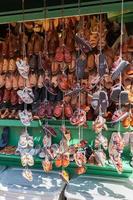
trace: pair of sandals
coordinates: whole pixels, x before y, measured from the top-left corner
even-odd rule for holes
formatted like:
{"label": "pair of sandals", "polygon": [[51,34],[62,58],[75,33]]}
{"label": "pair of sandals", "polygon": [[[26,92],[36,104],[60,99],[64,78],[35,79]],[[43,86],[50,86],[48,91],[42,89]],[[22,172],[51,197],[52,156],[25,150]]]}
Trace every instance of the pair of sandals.
{"label": "pair of sandals", "polygon": [[74,159],[76,163],[77,166],[80,167],[81,167],[86,164],[86,160],[87,161],[85,156],[85,152],[79,151],[77,151],[74,155]]}
{"label": "pair of sandals", "polygon": [[30,126],[32,119],[32,113],[30,111],[24,110],[23,111],[19,111],[18,115],[19,113],[19,117],[21,121],[24,126]]}
{"label": "pair of sandals", "polygon": [[91,105],[94,110],[99,110],[99,106],[100,108],[102,113],[106,113],[107,109],[109,105],[109,102],[107,93],[103,90],[99,91],[98,91],[93,94]]}
{"label": "pair of sandals", "polygon": [[21,155],[21,163],[23,167],[32,166],[34,165],[34,160],[33,156],[28,153],[25,153]]}
{"label": "pair of sandals", "polygon": [[114,85],[112,88],[110,96],[110,99],[116,103],[120,102],[122,106],[123,105],[124,105],[128,103],[129,102],[128,99],[128,93],[125,89],[124,91],[124,87],[122,86],[118,83],[119,84]]}
{"label": "pair of sandals", "polygon": [[11,58],[10,60],[9,60],[5,58],[3,59],[1,59],[0,62],[0,74],[3,73],[11,72],[15,72],[16,68],[16,65],[15,60]]}
{"label": "pair of sandals", "polygon": [[54,116],[58,118],[62,116],[64,112],[65,117],[70,118],[71,118],[73,114],[73,110],[70,104],[68,103],[64,103],[58,102],[55,107],[53,112]]}
{"label": "pair of sandals", "polygon": [[20,137],[18,144],[18,148],[19,147],[23,149],[28,148],[33,148],[34,144],[33,137],[31,136],[28,135],[30,134],[23,132],[21,136]]}
{"label": "pair of sandals", "polygon": [[69,154],[68,153],[64,153],[62,154],[58,154],[56,158],[55,163],[56,167],[64,167],[64,168],[68,167],[70,163]]}
{"label": "pair of sandals", "polygon": [[60,62],[71,63],[72,61],[72,57],[69,50],[65,47],[58,47],[56,50],[55,56],[55,60],[56,62]]}
{"label": "pair of sandals", "polygon": [[79,109],[75,110],[75,111],[70,119],[70,121],[72,125],[81,126],[85,125],[86,121],[86,112],[82,109]]}
{"label": "pair of sandals", "polygon": [[92,128],[95,132],[96,133],[98,134],[102,132],[103,129],[108,130],[106,123],[106,119],[99,115],[93,123],[92,126]]}
{"label": "pair of sandals", "polygon": [[25,87],[23,90],[18,90],[17,93],[20,98],[24,103],[29,104],[33,103],[34,99],[34,95],[32,89],[30,88]]}
{"label": "pair of sandals", "polygon": [[124,145],[124,141],[120,134],[120,133],[115,132],[113,133],[112,134],[109,144],[109,155],[111,160],[115,167],[118,172],[118,173],[122,173],[123,169],[122,161],[121,156],[121,155],[123,151]]}
{"label": "pair of sandals", "polygon": [[105,137],[100,133],[99,133],[95,140],[95,148],[96,148],[100,149],[98,148],[102,146],[104,149],[105,150],[107,150],[108,146],[108,141],[106,137]]}
{"label": "pair of sandals", "polygon": [[27,58],[23,59],[23,60],[18,58],[16,62],[17,68],[20,74],[23,78],[28,79],[28,77],[30,66],[28,65]]}
{"label": "pair of sandals", "polygon": [[88,159],[88,163],[92,165],[105,166],[106,162],[106,155],[102,149],[97,150],[93,151],[91,155],[90,155]]}
{"label": "pair of sandals", "polygon": [[38,107],[37,110],[37,114],[41,120],[42,119],[45,118],[45,117],[50,119],[51,117],[52,119],[53,113],[53,106],[49,101],[45,100],[43,101],[45,102],[41,102]]}

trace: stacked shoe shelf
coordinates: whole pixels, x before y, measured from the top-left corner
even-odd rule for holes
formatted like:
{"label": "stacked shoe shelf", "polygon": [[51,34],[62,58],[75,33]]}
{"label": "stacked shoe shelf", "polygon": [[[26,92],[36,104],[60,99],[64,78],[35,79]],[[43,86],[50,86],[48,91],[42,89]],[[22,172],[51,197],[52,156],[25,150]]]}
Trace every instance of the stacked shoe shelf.
{"label": "stacked shoe shelf", "polygon": [[[123,160],[123,166],[124,170],[122,174],[118,174],[118,173],[112,164],[107,164],[103,167],[89,164],[86,164],[87,171],[86,172],[87,174],[102,175],[106,176],[125,177],[131,177],[133,169],[132,168],[129,164],[130,157],[129,148],[125,148],[122,156]],[[19,120],[8,120],[4,119],[6,120],[0,120],[0,124],[1,128],[7,126],[11,127],[10,128],[10,132],[9,145],[17,146],[18,141],[23,125]],[[35,144],[40,144],[42,143],[43,133],[40,122],[39,120],[36,120],[32,121],[31,126],[28,128],[30,135],[33,135]],[[21,161],[20,156],[16,155],[0,154],[0,165],[9,166],[21,166]],[[59,143],[60,140],[62,136],[60,131],[59,129],[61,125],[62,121],[60,120],[56,120],[53,119],[49,120],[49,125],[53,127],[56,131],[57,133],[57,137],[52,137],[52,143]],[[96,135],[92,130],[92,121],[87,121],[88,128],[84,128],[83,139],[87,140],[90,145],[92,145],[92,140],[93,142],[96,136]],[[68,120],[66,120],[66,127],[70,129],[71,129],[71,134],[72,140],[71,138],[70,144],[77,144],[79,140],[78,135],[78,127],[72,126]],[[103,134],[109,139],[112,133],[112,132],[117,131],[117,126],[115,127],[110,126],[110,124],[108,124],[108,131],[107,131]],[[70,162],[70,164],[66,169],[72,176],[75,172],[76,165],[75,162]],[[35,163],[34,168],[41,168],[42,170],[42,159],[37,156],[35,158]],[[56,168],[53,160],[53,166],[54,170],[61,170],[61,168]],[[121,132],[125,132],[125,130],[128,131],[122,127],[121,128]]]}

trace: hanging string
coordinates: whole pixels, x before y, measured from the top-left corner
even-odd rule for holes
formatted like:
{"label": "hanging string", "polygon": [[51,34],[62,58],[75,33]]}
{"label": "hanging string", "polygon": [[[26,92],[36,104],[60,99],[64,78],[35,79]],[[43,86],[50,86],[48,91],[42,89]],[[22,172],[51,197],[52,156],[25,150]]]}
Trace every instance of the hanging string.
{"label": "hanging string", "polygon": [[[44,18],[45,22],[44,20],[45,27],[44,27],[45,29],[44,32],[45,30],[44,35],[44,53],[47,53],[48,55],[47,46],[47,39],[46,24],[47,10],[46,0],[44,0],[43,5],[43,9],[44,7],[43,12]],[[47,103],[48,99],[48,92],[46,87],[45,89],[45,103]],[[47,119],[49,118],[45,118],[45,123],[48,125],[49,120]],[[45,69],[44,72],[46,72]],[[40,59],[42,60],[41,57]]]}
{"label": "hanging string", "polygon": [[[80,0],[78,0],[78,8],[79,22],[79,30],[81,27],[81,23],[82,25],[81,18],[81,12],[80,8],[81,4]],[[78,95],[79,99],[77,100],[79,100],[78,107],[79,107],[79,111],[80,113],[81,103],[81,93],[80,91]],[[78,134],[79,144],[81,140],[81,126],[79,126],[78,130]],[[79,79],[78,80],[78,75],[77,78],[77,82],[79,85],[79,87],[81,87],[81,83]],[[80,49],[79,47],[78,54],[78,58],[80,55]],[[77,64],[76,66],[76,74],[78,70],[77,68]]]}
{"label": "hanging string", "polygon": [[[99,30],[100,33],[100,44],[99,42],[100,46],[99,45],[100,56],[102,53],[102,0],[100,0],[100,14],[99,18],[100,22],[100,27],[99,25],[100,31]],[[99,115],[102,116],[101,104],[99,107]],[[102,88],[101,84],[101,80],[99,83],[99,90],[101,93]],[[99,64],[100,66],[100,61]]]}
{"label": "hanging string", "polygon": [[24,37],[25,29],[24,23],[25,17],[24,19],[25,15],[24,8],[25,10],[24,5],[25,1],[23,0],[22,1],[22,13],[23,11],[22,16],[22,22],[23,20],[22,24],[23,34],[23,40],[22,38],[23,42],[23,60],[25,58],[26,54],[25,40],[25,35]]}
{"label": "hanging string", "polygon": [[[62,9],[61,9],[62,23],[62,32],[61,36],[62,38],[60,39],[64,41],[62,41],[60,42],[63,42],[62,47],[63,49],[65,47],[64,40],[65,35],[64,33],[65,29],[65,25],[64,12],[64,0],[61,0]],[[66,125],[65,120],[65,107],[64,103],[65,105],[64,98],[64,91],[63,93],[63,97],[62,108],[63,106],[62,111],[62,126],[65,126]],[[63,76],[65,73],[65,65],[64,61],[62,62],[63,68]]]}
{"label": "hanging string", "polygon": [[[23,41],[22,48],[22,55],[23,61],[25,59],[26,55],[25,38],[25,30],[24,21],[25,17],[24,19],[25,14],[24,9],[25,11],[25,6],[24,5],[25,1],[23,0],[22,1],[22,27],[21,31],[22,35],[22,43]],[[27,110],[27,105],[28,104],[24,103],[24,110],[28,111]],[[26,78],[24,82],[24,87],[26,87]],[[25,130],[27,134],[27,126],[25,126]],[[23,29],[23,33],[22,31]]]}
{"label": "hanging string", "polygon": [[[122,50],[123,36],[123,14],[124,4],[124,0],[121,0],[121,28],[120,43],[120,57],[122,60]],[[120,72],[119,80],[120,88],[122,87],[122,76]],[[119,120],[118,129],[118,133],[120,133],[121,129],[121,123]],[[121,110],[121,100],[119,95],[119,103],[118,107],[119,105],[119,110]]]}
{"label": "hanging string", "polygon": [[122,0],[121,3],[121,30],[120,43],[120,56],[122,59],[122,50],[123,36],[123,19],[124,5],[124,0]]}

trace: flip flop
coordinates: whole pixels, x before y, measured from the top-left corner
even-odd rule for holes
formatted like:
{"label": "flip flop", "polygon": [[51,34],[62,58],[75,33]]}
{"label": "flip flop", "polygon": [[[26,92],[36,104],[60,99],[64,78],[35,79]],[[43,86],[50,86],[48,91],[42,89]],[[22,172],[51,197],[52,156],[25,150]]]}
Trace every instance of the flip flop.
{"label": "flip flop", "polygon": [[26,60],[25,58],[25,60],[19,59],[16,61],[16,65],[20,74],[23,78],[28,79],[29,70],[30,68]]}
{"label": "flip flop", "polygon": [[110,96],[110,99],[115,102],[118,102],[119,100],[119,96],[121,92],[122,88],[120,85],[121,84],[117,84],[113,86],[112,89]]}
{"label": "flip flop", "polygon": [[120,73],[121,73],[126,69],[129,64],[129,62],[121,59],[119,59],[119,62],[115,61],[117,62],[113,64],[116,65],[112,73],[112,80],[115,80],[119,77]]}
{"label": "flip flop", "polygon": [[22,111],[18,111],[20,112],[18,113],[21,121],[23,125],[28,126],[30,126],[31,123],[30,123],[32,120],[32,113],[26,110]]}
{"label": "flip flop", "polygon": [[100,53],[99,55],[99,59],[98,72],[100,77],[104,77],[103,76],[106,72],[107,65],[106,58],[104,54]]}
{"label": "flip flop", "polygon": [[126,91],[121,91],[120,93],[119,100],[120,98],[120,103],[123,105],[127,104],[129,102],[128,99],[128,92]]}
{"label": "flip flop", "polygon": [[33,92],[31,88],[25,88],[22,90],[18,90],[17,93],[20,98],[21,98],[24,103],[29,104],[33,103],[34,97],[34,96]]}
{"label": "flip flop", "polygon": [[106,92],[104,91],[100,91],[99,96],[99,106],[101,106],[101,110],[103,114],[104,113],[106,112],[109,105],[108,97]]}
{"label": "flip flop", "polygon": [[91,103],[92,108],[95,110],[98,108],[99,104],[99,91],[98,91],[94,93],[93,92],[93,97]]}

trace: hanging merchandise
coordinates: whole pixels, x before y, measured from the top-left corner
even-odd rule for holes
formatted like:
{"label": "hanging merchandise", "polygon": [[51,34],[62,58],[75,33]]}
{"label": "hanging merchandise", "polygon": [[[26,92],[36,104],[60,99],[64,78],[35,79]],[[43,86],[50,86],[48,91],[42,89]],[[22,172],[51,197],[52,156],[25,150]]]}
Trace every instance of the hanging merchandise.
{"label": "hanging merchandise", "polygon": [[[132,73],[133,47],[133,36],[127,35],[123,20],[123,11],[124,1],[122,0],[121,7],[121,25],[115,21],[111,21],[107,18],[107,14],[102,12],[104,9],[102,0],[100,2],[100,13],[91,15],[82,15],[81,11],[82,2],[78,0],[78,16],[71,16],[65,17],[65,9],[64,0],[61,0],[61,8],[60,6],[61,18],[48,18],[48,6],[46,0],[43,1],[43,20],[25,22],[25,1],[22,0],[22,4],[23,18],[22,23],[9,24],[4,26],[0,25],[3,37],[0,50],[0,112],[1,124],[6,126],[10,121],[10,138],[8,129],[4,127],[1,139],[0,157],[5,156],[14,156],[11,162],[17,162],[19,157],[23,168],[23,177],[30,181],[33,181],[31,167],[42,167],[44,172],[48,173],[56,167],[60,172],[61,176],[65,182],[69,182],[69,176],[74,169],[75,173],[79,175],[90,172],[99,174],[104,172],[110,175],[111,171],[126,176],[131,173],[131,166],[133,166],[133,144],[132,140],[133,114],[133,77]],[[18,141],[16,135],[19,131],[19,126],[23,127]],[[124,164],[128,162],[129,166],[128,171]],[[14,146],[18,142],[18,147]],[[124,147],[128,145],[130,149]]]}
{"label": "hanging merchandise", "polygon": [[31,135],[30,137],[27,130],[27,126],[30,126],[30,123],[32,119],[32,113],[27,110],[27,104],[29,104],[33,103],[34,96],[31,88],[28,88],[26,84],[26,79],[28,79],[29,71],[30,66],[29,68],[28,62],[26,56],[26,50],[25,37],[24,18],[24,0],[22,0],[23,19],[22,26],[22,28],[21,26],[23,32],[21,32],[22,36],[22,59],[17,59],[16,63],[18,70],[20,74],[24,79],[24,89],[22,90],[18,90],[17,93],[20,98],[24,103],[24,109],[23,111],[19,111],[19,116],[22,123],[25,127],[25,129],[22,133],[19,140],[17,152],[19,152],[19,153],[21,157],[21,163],[23,167],[25,167],[22,174],[24,178],[25,178],[29,181],[32,181],[32,173],[30,169],[27,168],[30,167],[34,165],[34,159],[32,154],[31,156],[31,149],[32,149],[34,145],[33,138]]}
{"label": "hanging merchandise", "polygon": [[121,28],[120,43],[120,47],[119,56],[115,62],[114,65],[114,69],[112,73],[112,79],[114,80],[118,78],[119,76],[119,84],[118,86],[120,89],[118,97],[118,106],[119,110],[117,110],[114,114],[112,118],[113,121],[118,122],[119,122],[118,127],[118,132],[116,133],[112,133],[112,134],[109,146],[109,155],[111,159],[111,160],[119,173],[122,173],[123,169],[122,159],[121,158],[121,154],[123,151],[124,145],[122,137],[120,134],[121,134],[121,123],[120,121],[126,118],[129,114],[128,112],[123,112],[122,109],[122,105],[128,102],[128,95],[126,92],[122,91],[121,92],[122,84],[122,74],[121,74],[125,68],[126,68],[129,63],[129,62],[122,59],[122,54],[123,48],[122,50],[123,40],[123,0],[122,0],[121,5]]}

